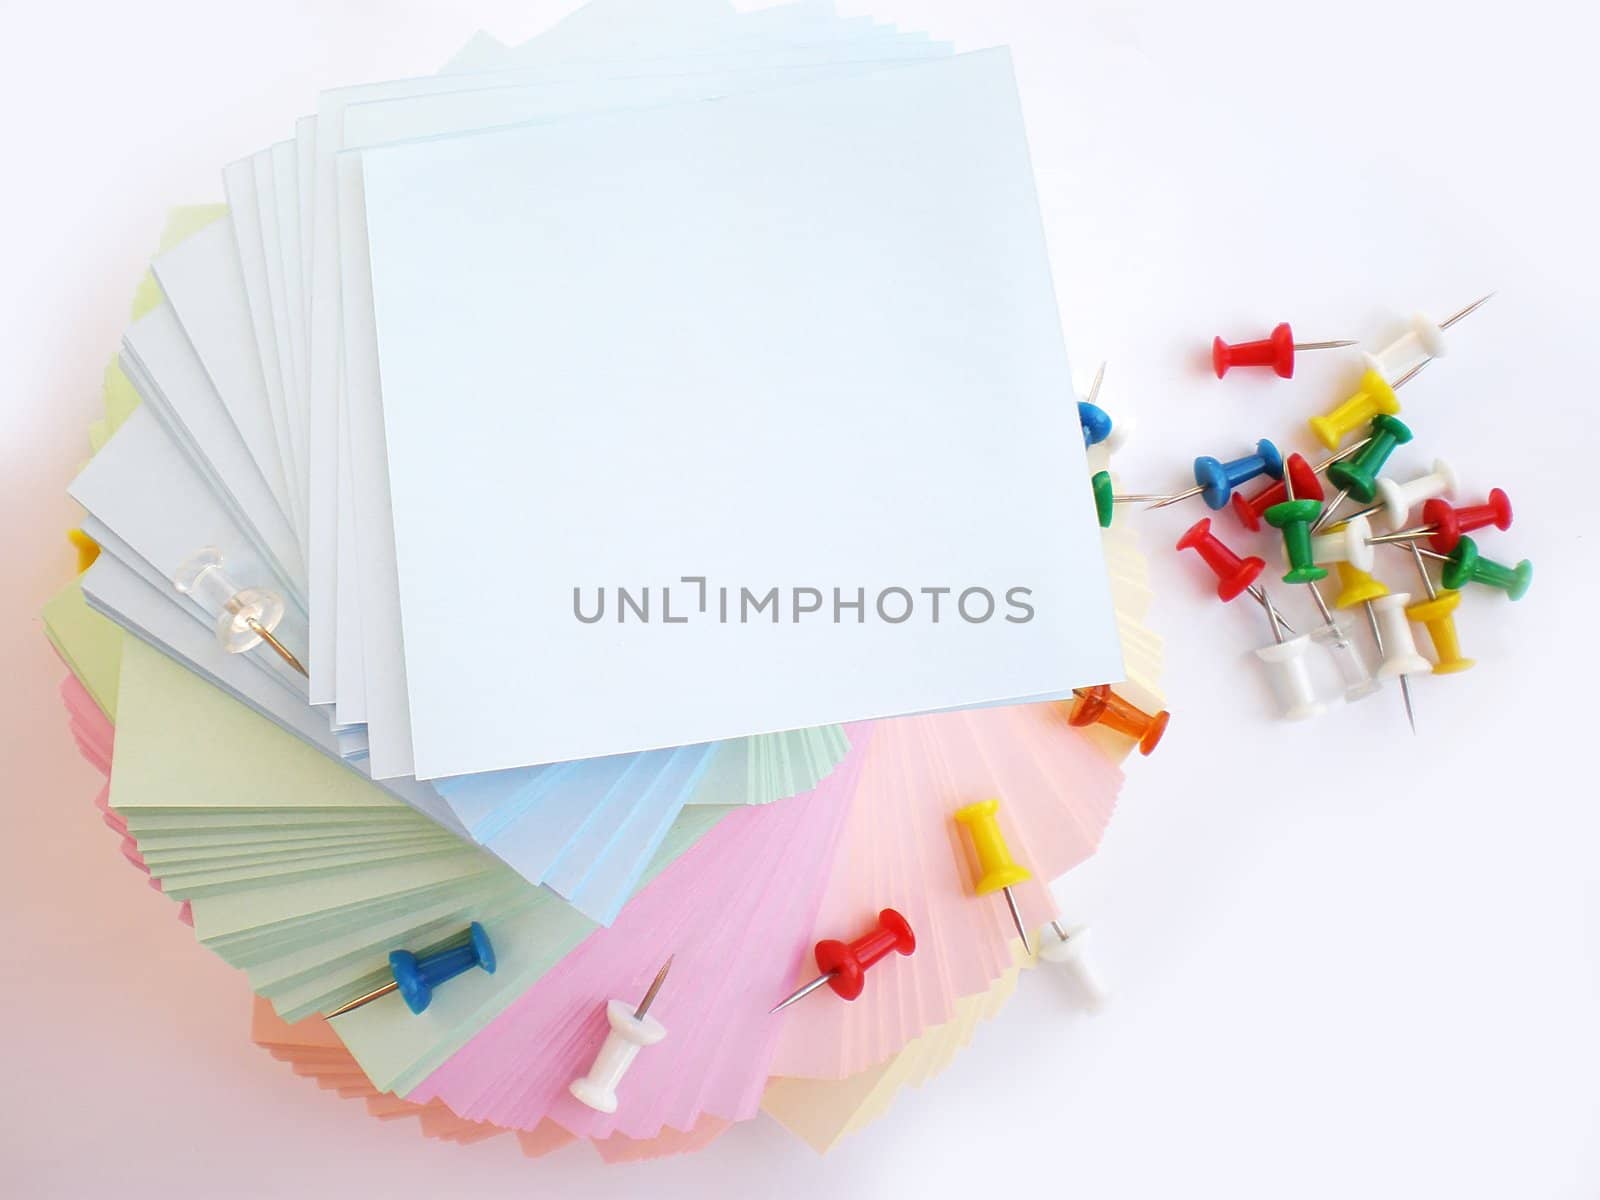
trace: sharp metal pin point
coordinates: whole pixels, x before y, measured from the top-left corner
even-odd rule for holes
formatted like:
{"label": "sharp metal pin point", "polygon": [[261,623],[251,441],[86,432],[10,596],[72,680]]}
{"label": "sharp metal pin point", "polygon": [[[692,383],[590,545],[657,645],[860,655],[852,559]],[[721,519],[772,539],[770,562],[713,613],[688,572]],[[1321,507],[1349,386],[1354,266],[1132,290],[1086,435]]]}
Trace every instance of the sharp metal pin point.
{"label": "sharp metal pin point", "polygon": [[1212,347],[1212,366],[1218,378],[1223,378],[1229,369],[1242,366],[1271,367],[1281,378],[1292,378],[1294,371],[1296,353],[1352,346],[1358,343],[1353,339],[1296,343],[1289,323],[1279,323],[1266,339],[1234,344],[1227,343],[1220,336],[1215,338]]}
{"label": "sharp metal pin point", "polygon": [[1257,442],[1256,452],[1225,463],[1211,456],[1201,456],[1194,460],[1195,487],[1166,498],[1150,508],[1161,508],[1204,493],[1206,505],[1215,510],[1226,506],[1234,490],[1241,485],[1264,474],[1276,480],[1283,476],[1283,460],[1275,445],[1267,438]]}
{"label": "sharp metal pin point", "polygon": [[1408,682],[1409,675],[1432,673],[1432,664],[1418,652],[1406,610],[1411,598],[1408,593],[1393,593],[1369,602],[1369,613],[1374,613],[1376,624],[1382,630],[1383,660],[1377,671],[1380,678],[1399,678],[1410,726],[1415,734],[1415,720]]}
{"label": "sharp metal pin point", "polygon": [[1379,351],[1363,354],[1369,366],[1387,379],[1417,368],[1431,360],[1445,355],[1448,347],[1444,332],[1486,303],[1495,293],[1491,292],[1454,313],[1443,322],[1437,324],[1421,313],[1411,319],[1409,330]]}
{"label": "sharp metal pin point", "polygon": [[270,589],[256,587],[240,588],[223,570],[221,552],[209,546],[181,565],[172,578],[177,590],[195,602],[213,621],[217,641],[228,653],[243,653],[264,643],[286,663],[304,677],[308,672],[295,655],[274,635],[285,614],[285,604],[281,595]]}
{"label": "sharp metal pin point", "polygon": [[1429,599],[1407,609],[1407,617],[1427,630],[1435,652],[1434,674],[1451,674],[1470,669],[1475,663],[1461,654],[1454,614],[1461,600],[1460,591],[1448,590],[1441,596],[1434,584],[1418,546],[1413,542],[1411,548],[1415,565]]}
{"label": "sharp metal pin point", "polygon": [[1026,953],[1032,955],[1032,947],[1013,892],[1014,886],[1032,879],[1031,872],[1013,859],[999,825],[997,799],[988,799],[963,807],[954,814],[954,819],[968,830],[976,855],[979,874],[974,890],[980,896],[1002,891]]}
{"label": "sharp metal pin point", "polygon": [[491,975],[496,969],[495,954],[487,933],[478,922],[469,925],[464,939],[459,938],[432,952],[419,955],[405,950],[392,951],[388,959],[391,981],[338,1007],[324,1016],[331,1020],[398,990],[412,1012],[418,1015],[426,1010],[437,986],[478,966]]}
{"label": "sharp metal pin point", "polygon": [[866,971],[892,951],[906,956],[916,950],[915,936],[906,918],[894,909],[886,908],[878,913],[878,926],[850,943],[829,939],[818,942],[813,951],[820,974],[774,1006],[769,1012],[775,1014],[824,986],[830,987],[842,1000],[853,1001],[863,992]]}
{"label": "sharp metal pin point", "polygon": [[606,1006],[606,1016],[610,1028],[600,1049],[586,1074],[571,1081],[568,1090],[573,1097],[591,1109],[608,1115],[617,1109],[617,1089],[641,1048],[653,1045],[665,1038],[667,1031],[661,1023],[647,1014],[661,987],[673,962],[670,955],[658,972],[639,1005],[630,1012],[630,1006],[622,1000],[611,999]]}
{"label": "sharp metal pin point", "polygon": [[1097,519],[1101,528],[1110,528],[1114,518],[1114,508],[1116,504],[1145,502],[1166,500],[1165,495],[1149,494],[1116,494],[1110,472],[1102,470],[1094,474],[1090,480],[1095,502]]}

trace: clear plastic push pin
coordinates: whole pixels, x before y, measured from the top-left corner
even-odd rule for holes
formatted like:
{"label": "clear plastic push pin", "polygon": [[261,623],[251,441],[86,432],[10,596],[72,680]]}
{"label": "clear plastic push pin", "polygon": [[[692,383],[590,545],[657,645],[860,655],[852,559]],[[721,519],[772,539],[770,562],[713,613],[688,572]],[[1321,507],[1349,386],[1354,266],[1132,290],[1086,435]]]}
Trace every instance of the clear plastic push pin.
{"label": "clear plastic push pin", "polygon": [[174,586],[214,618],[216,638],[226,651],[233,654],[244,653],[264,643],[297,672],[306,676],[306,667],[273,635],[285,613],[285,601],[276,591],[258,587],[240,588],[222,568],[223,556],[217,548],[207,547],[183,564],[173,576]]}

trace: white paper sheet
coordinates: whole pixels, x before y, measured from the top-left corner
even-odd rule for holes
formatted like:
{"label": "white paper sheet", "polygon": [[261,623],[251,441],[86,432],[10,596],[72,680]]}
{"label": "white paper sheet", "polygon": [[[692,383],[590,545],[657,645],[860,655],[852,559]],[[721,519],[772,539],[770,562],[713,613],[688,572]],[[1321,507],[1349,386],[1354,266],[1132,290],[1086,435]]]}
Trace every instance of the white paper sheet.
{"label": "white paper sheet", "polygon": [[[994,51],[749,96],[369,150],[363,161],[417,777],[428,778],[1040,694],[1120,675],[1121,663],[1085,471],[1071,445],[1070,382],[1008,54]],[[581,625],[572,614],[573,588],[662,586],[692,573],[737,588],[905,589],[1030,588],[1031,621],[806,622]],[[675,702],[692,678],[696,704]],[[520,628],[568,631],[531,639]]]}

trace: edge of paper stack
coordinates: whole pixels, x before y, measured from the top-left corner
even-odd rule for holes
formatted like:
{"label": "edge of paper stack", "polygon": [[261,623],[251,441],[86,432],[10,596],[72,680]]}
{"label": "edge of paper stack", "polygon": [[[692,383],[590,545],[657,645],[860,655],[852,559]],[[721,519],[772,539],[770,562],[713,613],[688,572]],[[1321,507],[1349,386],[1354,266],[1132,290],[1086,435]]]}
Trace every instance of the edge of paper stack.
{"label": "edge of paper stack", "polygon": [[[964,849],[939,813],[988,794],[1005,796],[1012,848],[1037,871],[1017,896],[1032,929],[1056,917],[1048,883],[1093,853],[1111,816],[1129,743],[1097,728],[1069,729],[1063,703],[1016,705],[871,721],[632,756],[625,763],[532,769],[429,785],[367,778],[360,720],[319,726],[288,670],[269,658],[221,655],[203,627],[168,604],[159,564],[230,528],[229,557],[275,563],[282,578],[304,578],[295,523],[305,519],[277,460],[254,462],[262,487],[254,498],[213,484],[250,474],[250,446],[227,431],[244,418],[210,382],[240,371],[202,352],[206,315],[184,301],[186,273],[244,267],[285,327],[298,323],[278,275],[299,262],[241,249],[291,225],[306,145],[289,141],[228,170],[229,205],[175,209],[152,275],[140,284],[123,356],[105,375],[105,414],[89,430],[94,459],[73,491],[89,511],[88,572],[46,605],[44,628],[71,673],[61,691],[79,749],[108,779],[96,799],[130,861],[173,901],[202,944],[245,973],[256,996],[251,1037],[276,1057],[385,1120],[415,1116],[425,1135],[467,1143],[514,1131],[530,1156],[585,1139],[609,1162],[693,1151],[763,1110],[822,1152],[886,1111],[901,1088],[931,1080],[1010,997],[1027,965],[1002,906],[972,903]],[[810,973],[812,944],[888,904],[904,909],[922,943],[855,1004],[810,1003],[771,1019],[766,1007]],[[657,1012],[672,1031],[673,1056],[641,1056],[627,1083],[634,1101],[610,1117],[579,1107],[565,1092],[604,1038],[604,998],[641,994],[668,948],[677,960]],[[383,982],[388,949],[441,945],[472,920],[492,928],[500,967],[458,979],[418,1016],[391,997],[329,1022],[319,1015]],[[1152,597],[1133,534],[1118,527],[1102,535],[1131,700],[1156,706],[1162,644],[1143,624]],[[304,370],[248,312],[230,315],[257,328],[260,370],[273,394],[257,436],[290,463],[308,467],[284,380]],[[747,15],[750,33],[788,21],[863,33],[819,3]],[[173,482],[142,517],[125,513],[127,472]],[[481,36],[456,57],[454,69],[487,69],[510,52]],[[589,810],[604,769],[629,802]],[[116,436],[122,483],[99,454]],[[685,9],[723,20],[723,5],[696,2]],[[937,44],[872,26],[910,48]],[[303,596],[288,627],[305,638]],[[166,530],[174,510],[193,528]],[[582,9],[563,35],[579,39]]]}

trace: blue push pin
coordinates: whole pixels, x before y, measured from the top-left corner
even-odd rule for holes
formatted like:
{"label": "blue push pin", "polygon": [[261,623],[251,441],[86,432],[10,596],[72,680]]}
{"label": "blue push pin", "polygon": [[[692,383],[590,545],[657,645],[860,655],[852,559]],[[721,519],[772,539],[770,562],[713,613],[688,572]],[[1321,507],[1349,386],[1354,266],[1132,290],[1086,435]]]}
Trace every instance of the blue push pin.
{"label": "blue push pin", "polygon": [[494,950],[486,932],[478,922],[469,925],[466,941],[448,946],[431,954],[420,956],[405,950],[392,951],[388,957],[393,980],[339,1007],[325,1016],[330,1020],[398,990],[413,1014],[420,1014],[428,1009],[435,987],[478,966],[492,975],[496,968]]}
{"label": "blue push pin", "polygon": [[1241,485],[1264,474],[1275,480],[1283,478],[1283,460],[1277,448],[1270,440],[1262,439],[1257,443],[1256,453],[1224,463],[1210,456],[1199,456],[1194,463],[1195,487],[1165,499],[1150,507],[1160,508],[1203,493],[1206,504],[1214,510],[1226,507],[1234,490]]}
{"label": "blue push pin", "polygon": [[1086,448],[1104,441],[1108,438],[1112,430],[1112,420],[1106,412],[1095,405],[1081,400],[1078,404],[1078,413]]}
{"label": "blue push pin", "polygon": [[1078,414],[1086,449],[1108,439],[1114,425],[1109,415],[1095,403],[1103,381],[1106,365],[1102,362],[1089,391],[1087,399],[1077,403]]}

